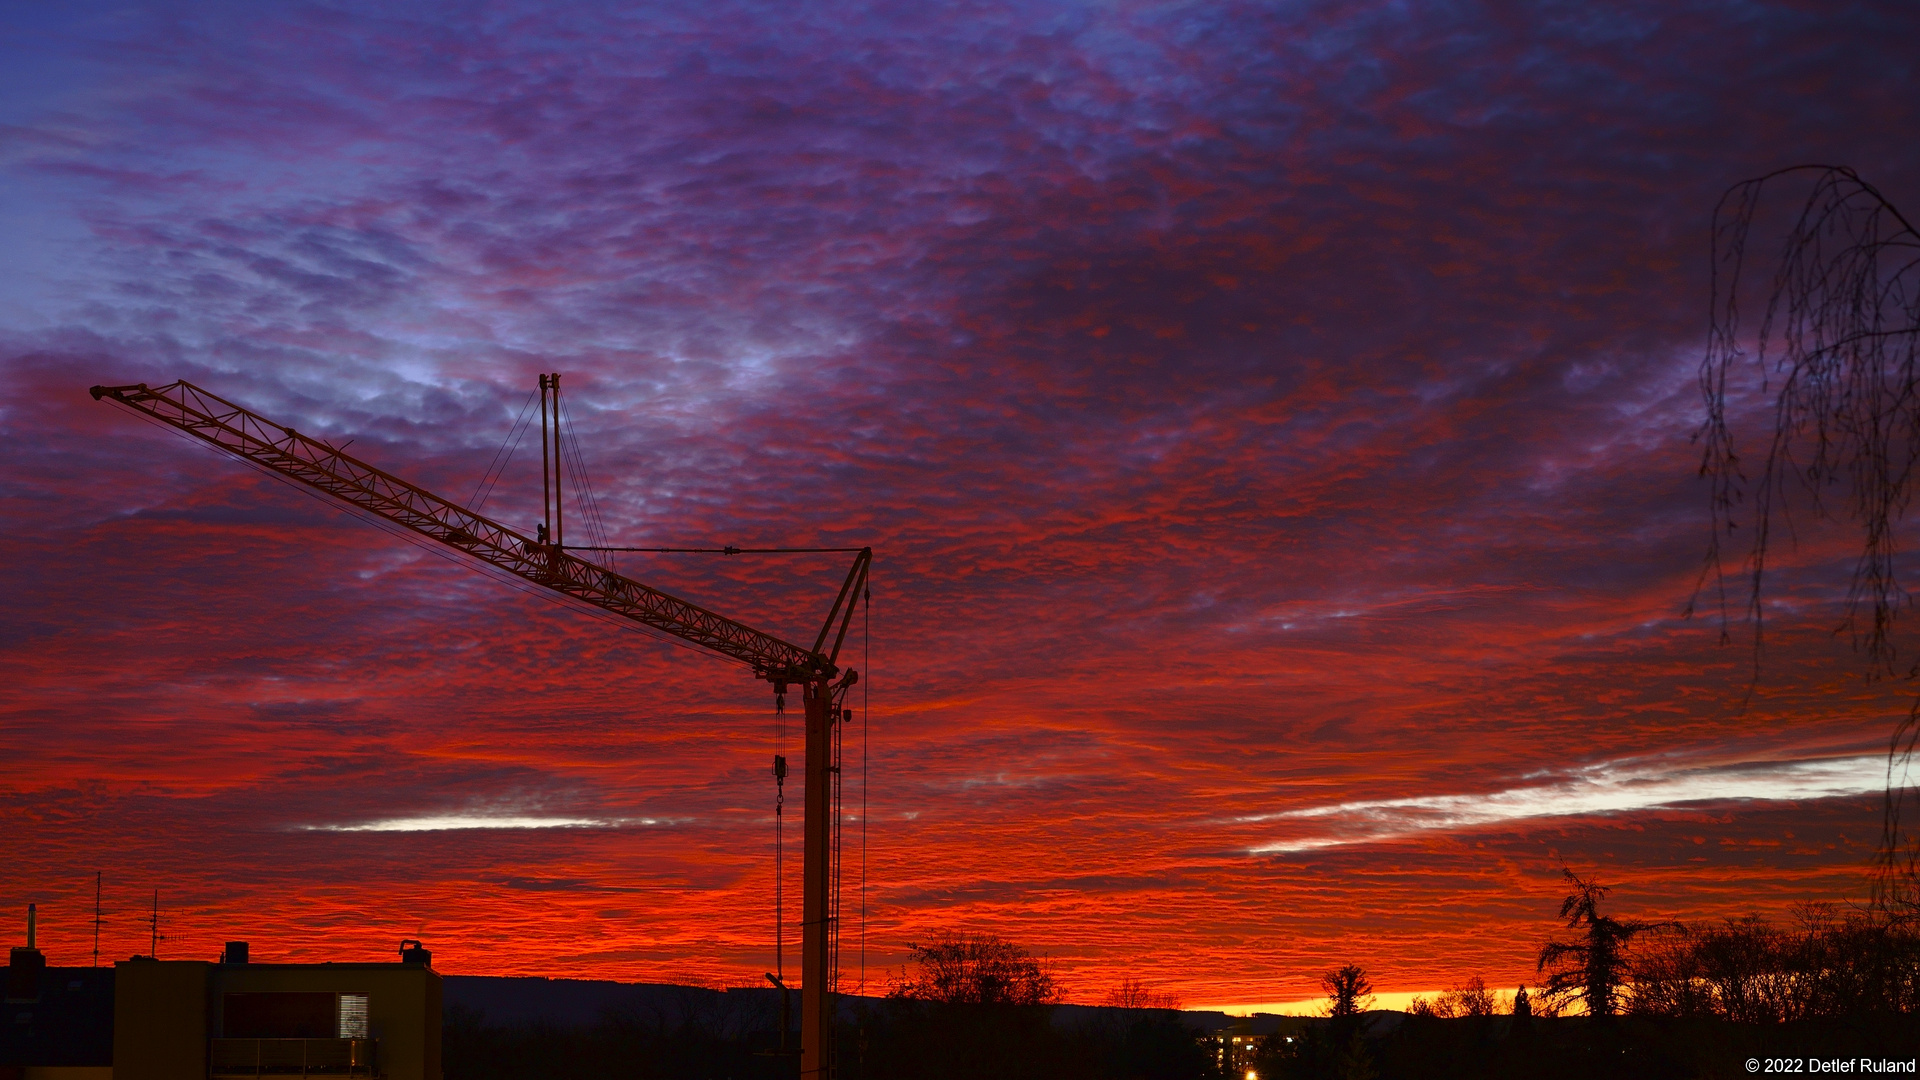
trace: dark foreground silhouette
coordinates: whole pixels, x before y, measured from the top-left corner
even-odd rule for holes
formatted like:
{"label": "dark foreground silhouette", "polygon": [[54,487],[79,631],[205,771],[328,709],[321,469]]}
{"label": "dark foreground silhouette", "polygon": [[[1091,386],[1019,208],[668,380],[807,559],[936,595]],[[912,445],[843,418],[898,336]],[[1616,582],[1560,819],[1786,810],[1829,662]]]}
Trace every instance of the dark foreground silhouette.
{"label": "dark foreground silhouette", "polygon": [[[1170,1010],[1076,1010],[1084,1014],[1062,1022],[1052,1006],[964,1005],[892,1000],[857,1003],[844,1011],[838,1034],[841,1076],[847,1079],[1001,1077],[1011,1080],[1134,1077],[1173,1080],[1215,1077],[1212,1045],[1205,1032],[1189,1026]],[[798,1058],[769,1052],[779,1046],[777,1023],[763,1023],[770,1018],[710,1009],[700,1014],[606,1014],[590,1025],[569,1028],[553,1024],[493,1025],[471,1009],[450,1009],[445,1029],[445,1074],[448,1080],[528,1080],[532,1078],[670,1078],[751,1080],[797,1077]]]}
{"label": "dark foreground silhouette", "polygon": [[[1311,1019],[1265,1016],[1236,1022],[1223,1014],[1148,1008],[1060,1005],[1046,962],[990,935],[946,934],[914,947],[915,965],[884,997],[840,999],[837,1055],[843,1080],[939,1080],[986,1077],[1008,1080],[1244,1080],[1249,1070],[1262,1080],[1442,1080],[1446,1078],[1702,1078],[1776,1074],[1913,1075],[1920,1058],[1920,925],[1905,914],[1805,906],[1791,926],[1752,917],[1699,926],[1618,920],[1598,910],[1607,889],[1567,872],[1574,889],[1560,910],[1573,938],[1542,947],[1546,986],[1507,1002],[1476,978],[1406,1013],[1371,1011],[1372,979],[1355,963],[1322,975],[1328,1015]],[[447,1080],[555,1078],[787,1078],[798,1076],[798,1058],[780,1053],[780,995],[767,988],[726,990],[561,981],[450,977],[445,1045]],[[1554,1015],[1569,1003],[1586,1006],[1594,1015]]]}
{"label": "dark foreground silhouette", "polygon": [[[1747,1076],[1747,1059],[1800,1059],[1809,1073],[1815,1062],[1854,1061],[1847,1075],[1878,1075],[1859,1066],[1860,1059],[1910,1062],[1920,1055],[1920,1027],[1911,1016],[1880,1015],[1762,1024],[1737,1023],[1709,1017],[1534,1018],[1524,1024],[1509,1016],[1435,1017],[1366,1013],[1359,1031],[1320,1018],[1292,1025],[1293,1039],[1272,1038],[1254,1067],[1262,1080],[1500,1078],[1703,1078]],[[1223,1070],[1208,1035],[1172,1011],[935,1004],[911,1001],[870,1001],[849,1008],[839,1033],[840,1074],[848,1080],[1003,1078],[1167,1080],[1242,1080],[1245,1069]],[[797,1059],[763,1053],[778,1044],[777,1026],[740,1012],[608,1014],[585,1026],[493,1025],[471,1009],[454,1008],[448,1018],[445,1043],[447,1080],[650,1078],[769,1080],[798,1076]]]}
{"label": "dark foreground silhouette", "polygon": [[1815,1071],[1814,1062],[1852,1061],[1847,1075],[1877,1075],[1860,1067],[1859,1058],[1912,1062],[1920,1051],[1920,1029],[1911,1017],[1868,1017],[1796,1022],[1774,1025],[1740,1024],[1716,1019],[1625,1017],[1596,1022],[1583,1017],[1535,1019],[1523,1024],[1508,1016],[1446,1018],[1407,1016],[1389,1032],[1367,1035],[1341,1044],[1328,1037],[1331,1025],[1317,1025],[1287,1054],[1263,1058],[1256,1067],[1261,1079],[1378,1077],[1382,1080],[1447,1080],[1461,1078],[1578,1080],[1621,1077],[1649,1080],[1749,1076],[1748,1061],[1799,1061],[1785,1069],[1805,1074]]}

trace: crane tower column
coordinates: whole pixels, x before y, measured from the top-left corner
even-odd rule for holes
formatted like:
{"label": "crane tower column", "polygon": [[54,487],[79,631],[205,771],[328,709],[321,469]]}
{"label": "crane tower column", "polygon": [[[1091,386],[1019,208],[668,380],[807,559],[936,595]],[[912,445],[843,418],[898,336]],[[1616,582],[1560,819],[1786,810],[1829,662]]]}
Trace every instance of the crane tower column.
{"label": "crane tower column", "polygon": [[833,1075],[833,1023],[831,933],[832,910],[830,892],[834,695],[829,680],[822,678],[803,683],[806,767],[804,794],[804,814],[801,1071],[802,1080],[826,1080]]}

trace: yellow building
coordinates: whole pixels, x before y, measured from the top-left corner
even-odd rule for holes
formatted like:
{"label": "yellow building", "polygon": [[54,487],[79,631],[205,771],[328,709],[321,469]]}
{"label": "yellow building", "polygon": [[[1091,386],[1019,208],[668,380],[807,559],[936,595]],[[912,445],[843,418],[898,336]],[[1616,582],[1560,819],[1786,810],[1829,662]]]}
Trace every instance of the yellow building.
{"label": "yellow building", "polygon": [[441,977],[430,968],[430,955],[416,943],[403,949],[400,963],[257,964],[247,962],[246,943],[229,943],[226,963],[135,959],[115,964],[113,1080],[201,1080],[269,1076],[362,1077],[389,1080],[441,1080]]}

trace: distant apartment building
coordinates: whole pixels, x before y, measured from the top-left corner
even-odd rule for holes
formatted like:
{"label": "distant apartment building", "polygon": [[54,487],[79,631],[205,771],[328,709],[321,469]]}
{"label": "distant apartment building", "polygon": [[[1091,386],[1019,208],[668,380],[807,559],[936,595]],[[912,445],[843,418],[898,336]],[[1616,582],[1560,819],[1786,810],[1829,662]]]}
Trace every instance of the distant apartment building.
{"label": "distant apartment building", "polygon": [[1236,1080],[1249,1074],[1258,1055],[1263,1038],[1241,1031],[1230,1029],[1214,1032],[1212,1039],[1216,1065],[1222,1072]]}
{"label": "distant apartment building", "polygon": [[160,960],[139,956],[107,968],[49,968],[31,941],[10,953],[4,1021],[0,1026],[0,1080],[231,1080],[266,1077],[361,1078],[368,1080],[441,1080],[442,978],[432,970],[428,951],[412,940],[403,944],[399,963],[251,964],[246,942],[231,942],[219,961]]}

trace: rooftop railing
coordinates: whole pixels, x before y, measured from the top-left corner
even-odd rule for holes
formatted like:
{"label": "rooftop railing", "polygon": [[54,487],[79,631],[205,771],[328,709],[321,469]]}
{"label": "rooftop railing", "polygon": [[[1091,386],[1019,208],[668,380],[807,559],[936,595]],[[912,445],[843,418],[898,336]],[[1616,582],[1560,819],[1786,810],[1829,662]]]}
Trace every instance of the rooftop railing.
{"label": "rooftop railing", "polygon": [[375,1077],[377,1040],[354,1038],[319,1039],[315,1038],[218,1038],[210,1041],[210,1075],[217,1080],[241,1077]]}

